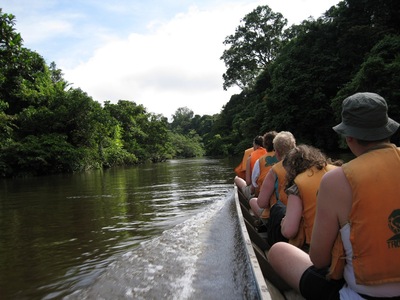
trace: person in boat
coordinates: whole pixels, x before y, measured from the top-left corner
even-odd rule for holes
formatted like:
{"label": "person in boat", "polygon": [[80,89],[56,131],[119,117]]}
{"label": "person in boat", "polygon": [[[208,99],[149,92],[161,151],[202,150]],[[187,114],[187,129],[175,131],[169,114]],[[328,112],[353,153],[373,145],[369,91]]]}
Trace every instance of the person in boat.
{"label": "person in boat", "polygon": [[247,199],[249,199],[254,196],[255,188],[252,184],[251,179],[251,175],[255,164],[260,157],[267,153],[266,149],[262,146],[264,146],[263,136],[256,136],[253,141],[253,146],[254,150],[251,154],[247,160],[246,171],[246,178],[245,180],[236,175],[234,181],[237,186],[242,192]]}
{"label": "person in boat", "polygon": [[400,299],[400,204],[399,200],[400,190],[400,149],[390,142],[390,137],[399,129],[399,123],[388,117],[388,107],[384,98],[374,93],[357,93],[342,101],[342,122],[333,128],[336,132],[344,137],[347,144],[356,158],[325,174],[322,178],[317,199],[317,208],[309,254],[287,243],[277,243],[272,246],[268,254],[268,260],[277,273],[289,284],[300,292],[305,299]]}
{"label": "person in boat", "polygon": [[246,180],[246,168],[248,159],[253,151],[254,151],[254,147],[252,146],[244,151],[243,157],[241,162],[234,170],[234,171],[236,175],[244,180]]}
{"label": "person in boat", "polygon": [[287,131],[282,131],[277,134],[273,140],[276,158],[278,159],[278,162],[272,166],[265,177],[263,182],[260,188],[260,192],[257,198],[250,199],[249,203],[254,214],[257,217],[269,218],[269,211],[270,207],[277,202],[277,198],[286,205],[287,201],[287,196],[285,192],[286,172],[282,164],[282,160],[289,151],[296,146],[296,141],[292,133]]}
{"label": "person in boat", "polygon": [[255,196],[258,196],[260,188],[265,177],[268,172],[274,164],[278,162],[278,160],[275,154],[273,143],[273,140],[278,133],[275,131],[270,131],[265,133],[263,137],[264,143],[264,147],[267,151],[267,153],[260,157],[255,164],[252,173],[252,184],[255,188]]}
{"label": "person in boat", "polygon": [[285,216],[282,220],[281,225],[281,232],[283,236],[287,238],[290,243],[308,252],[315,216],[317,195],[321,179],[324,174],[342,164],[340,160],[332,162],[325,154],[318,149],[312,146],[302,144],[290,150],[282,161],[283,166],[286,171],[286,193],[288,197]]}

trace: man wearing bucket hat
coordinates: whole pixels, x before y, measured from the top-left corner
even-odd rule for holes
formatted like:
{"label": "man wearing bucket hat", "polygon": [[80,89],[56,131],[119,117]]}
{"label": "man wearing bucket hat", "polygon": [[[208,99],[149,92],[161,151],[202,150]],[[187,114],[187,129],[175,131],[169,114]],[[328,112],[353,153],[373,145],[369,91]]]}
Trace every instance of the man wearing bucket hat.
{"label": "man wearing bucket hat", "polygon": [[269,251],[268,259],[274,268],[292,287],[296,289],[307,299],[400,299],[400,149],[390,142],[390,137],[399,129],[399,123],[388,117],[386,100],[376,93],[357,93],[342,101],[342,122],[332,129],[346,138],[346,142],[356,158],[340,167],[327,173],[323,176],[318,194],[317,207],[309,255],[287,243],[276,243]]}

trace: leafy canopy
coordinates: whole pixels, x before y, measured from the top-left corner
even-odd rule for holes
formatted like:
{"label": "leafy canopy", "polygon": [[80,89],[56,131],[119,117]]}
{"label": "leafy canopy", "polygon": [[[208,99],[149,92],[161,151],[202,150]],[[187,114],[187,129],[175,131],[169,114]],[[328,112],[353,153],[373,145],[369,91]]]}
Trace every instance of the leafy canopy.
{"label": "leafy canopy", "polygon": [[271,62],[276,58],[282,46],[284,38],[283,29],[287,24],[287,20],[283,17],[281,13],[275,13],[266,5],[264,6],[259,6],[254,10],[245,16],[241,21],[242,24],[236,28],[235,34],[227,36],[223,44],[230,47],[224,51],[221,57],[227,68],[226,73],[222,74],[224,80],[223,87],[225,90],[230,87],[236,85],[243,89],[251,85],[259,74],[268,67]]}

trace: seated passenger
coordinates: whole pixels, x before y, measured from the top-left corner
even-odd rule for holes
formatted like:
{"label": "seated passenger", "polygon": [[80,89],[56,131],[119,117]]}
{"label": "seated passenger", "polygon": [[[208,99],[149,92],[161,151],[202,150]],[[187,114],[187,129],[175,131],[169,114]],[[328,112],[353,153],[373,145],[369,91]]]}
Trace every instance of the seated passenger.
{"label": "seated passenger", "polygon": [[282,235],[288,239],[290,243],[307,251],[310,243],[316,208],[316,200],[320,182],[323,175],[337,166],[342,164],[342,161],[337,161],[332,164],[330,159],[318,149],[307,145],[300,145],[289,151],[283,161],[283,165],[286,171],[286,192],[288,198],[285,217],[282,219],[281,228]]}
{"label": "seated passenger", "polygon": [[260,157],[266,153],[266,149],[263,146],[263,136],[256,136],[253,141],[253,146],[254,150],[251,154],[247,160],[246,169],[246,178],[245,180],[236,175],[234,181],[238,188],[243,194],[248,200],[253,196],[255,192],[255,188],[252,184],[251,179],[251,174],[253,169],[256,162]]}
{"label": "seated passenger", "polygon": [[260,157],[254,166],[252,173],[252,184],[255,188],[255,196],[259,196],[259,191],[263,181],[266,175],[273,165],[279,161],[276,157],[273,145],[273,140],[278,133],[275,131],[270,131],[265,133],[263,137],[264,141],[264,146],[267,151],[267,153]]}
{"label": "seated passenger", "polygon": [[281,221],[285,214],[287,200],[287,196],[285,192],[286,172],[282,164],[282,160],[289,151],[296,146],[295,138],[291,132],[283,131],[277,134],[273,141],[276,157],[280,161],[274,164],[267,174],[261,186],[258,198],[252,198],[249,202],[251,209],[256,217],[261,217],[261,222],[255,224],[259,231],[266,231],[267,235],[266,240],[269,245],[272,245],[278,241],[288,241],[281,233]]}
{"label": "seated passenger", "polygon": [[236,175],[244,180],[246,180],[246,169],[247,161],[251,154],[254,150],[254,147],[252,147],[245,150],[241,163],[234,169]]}
{"label": "seated passenger", "polygon": [[282,160],[289,151],[297,145],[293,134],[287,131],[280,131],[273,140],[274,149],[278,162],[272,166],[265,177],[260,189],[260,192],[257,198],[252,198],[249,202],[254,214],[259,217],[263,214],[265,218],[269,218],[269,210],[271,205],[275,204],[278,197],[286,206],[287,200],[287,196],[285,192],[286,172],[282,164]]}

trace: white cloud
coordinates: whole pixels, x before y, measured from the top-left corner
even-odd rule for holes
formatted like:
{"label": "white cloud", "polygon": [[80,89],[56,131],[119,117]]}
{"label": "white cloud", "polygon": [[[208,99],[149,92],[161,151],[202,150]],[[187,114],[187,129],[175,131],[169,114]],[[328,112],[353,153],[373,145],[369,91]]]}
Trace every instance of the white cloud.
{"label": "white cloud", "polygon": [[[64,20],[56,20],[52,18],[48,19],[43,18],[35,24],[35,31],[31,31],[29,35],[24,38],[25,43],[41,43],[47,40],[57,37],[59,34],[72,31],[73,26],[71,23]],[[22,26],[20,31],[26,31],[29,29]],[[28,26],[30,25],[25,25]]]}
{"label": "white cloud", "polygon": [[[224,13],[225,18],[221,19],[221,11],[202,11],[193,5],[186,14],[179,14],[169,22],[154,28],[150,34],[145,35],[133,33],[125,40],[115,40],[97,49],[90,60],[73,69],[64,70],[66,79],[82,89],[99,102],[109,100],[114,103],[121,99],[134,101],[139,104],[143,104],[150,112],[160,113],[167,117],[172,116],[178,107],[186,106],[199,115],[218,113],[223,105],[227,103],[232,92],[228,93],[222,89],[222,75],[225,70],[224,62],[219,59],[222,54],[224,47],[222,43],[225,37],[233,32],[243,14],[242,12],[234,11],[234,7],[226,9]],[[230,20],[225,16],[233,16]]]}

